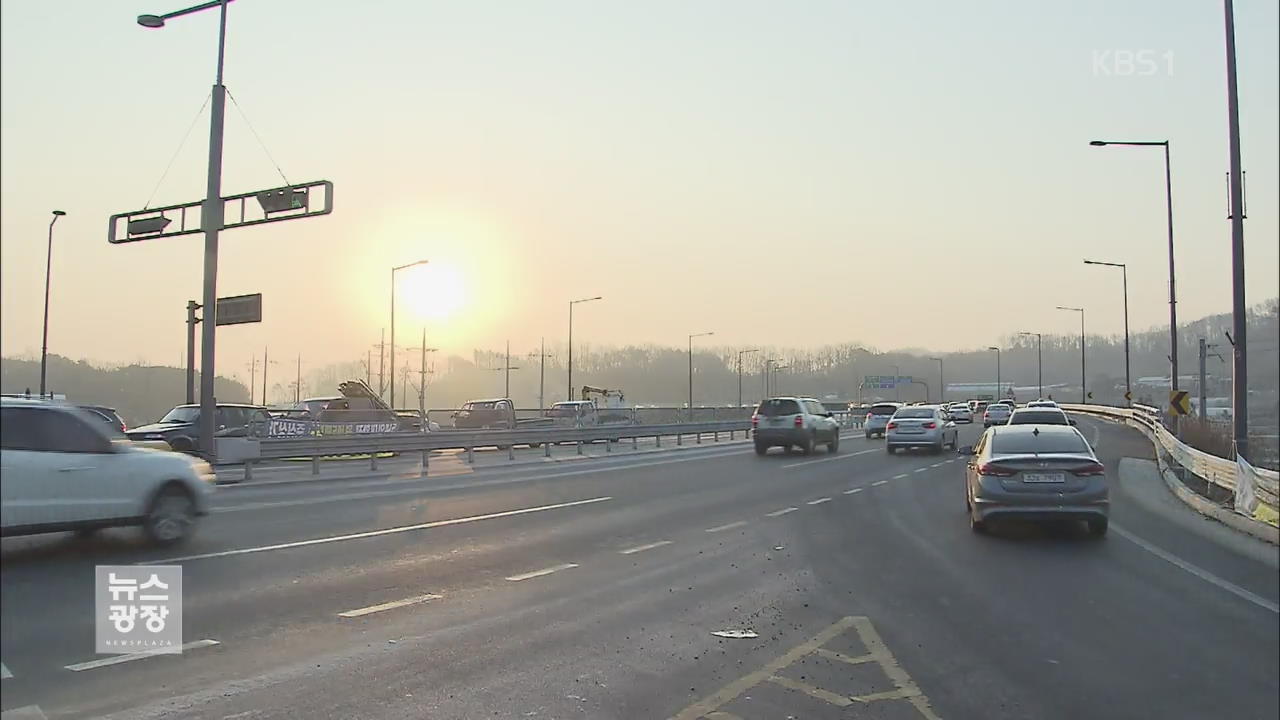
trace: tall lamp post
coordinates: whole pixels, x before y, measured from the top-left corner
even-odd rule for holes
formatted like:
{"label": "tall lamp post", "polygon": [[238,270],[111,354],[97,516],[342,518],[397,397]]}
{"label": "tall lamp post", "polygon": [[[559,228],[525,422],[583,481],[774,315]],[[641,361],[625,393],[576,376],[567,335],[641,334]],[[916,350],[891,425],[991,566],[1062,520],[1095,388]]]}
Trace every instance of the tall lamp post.
{"label": "tall lamp post", "polygon": [[1080,307],[1056,306],[1057,310],[1078,312],[1080,316],[1081,332],[1080,331],[1081,373],[1081,404],[1087,404],[1086,376],[1085,365],[1085,348],[1086,344],[1085,323],[1085,309]]}
{"label": "tall lamp post", "polygon": [[763,393],[762,400],[770,397],[770,378],[771,366],[777,362],[780,358],[767,358],[764,362],[762,369]]}
{"label": "tall lamp post", "polygon": [[1127,264],[1096,261],[1085,259],[1083,264],[1120,268],[1122,272],[1124,305],[1124,331],[1125,337],[1124,341],[1125,363],[1126,393],[1126,404],[1132,404],[1129,322],[1127,287]]}
{"label": "tall lamp post", "polygon": [[568,334],[568,391],[567,400],[574,400],[573,383],[572,377],[573,371],[573,309],[576,304],[594,301],[601,300],[602,296],[587,298],[569,301]]}
{"label": "tall lamp post", "polygon": [[778,379],[778,371],[791,368],[789,364],[779,365],[773,365],[774,383],[774,389],[775,393],[780,393],[780,383]]}
{"label": "tall lamp post", "polygon": [[1174,241],[1171,184],[1170,141],[1107,141],[1095,140],[1090,142],[1091,146],[1101,147],[1110,145],[1125,146],[1149,146],[1164,147],[1167,227],[1169,307],[1170,319],[1170,349],[1169,356],[1171,372],[1171,391],[1177,391],[1179,387],[1176,299]]}
{"label": "tall lamp post", "polygon": [[693,363],[692,340],[697,337],[701,337],[714,335],[713,331],[690,334],[688,337],[688,400],[689,420],[693,421]]}
{"label": "tall lamp post", "polygon": [[218,245],[219,233],[222,224],[221,173],[222,168],[226,89],[223,83],[228,0],[213,0],[161,15],[140,14],[136,20],[140,26],[153,29],[164,27],[167,20],[216,7],[220,8],[220,16],[215,83],[212,88],[210,136],[208,158],[206,196],[201,213],[205,236],[203,268],[203,306],[204,312],[201,343],[201,374],[199,428],[200,447],[208,458],[213,459],[216,454],[214,438],[216,420],[215,413],[215,353]]}
{"label": "tall lamp post", "polygon": [[759,349],[747,349],[738,351],[737,356],[738,386],[738,406],[741,407],[743,403],[743,393],[742,389],[743,371],[743,354],[759,352]]}
{"label": "tall lamp post", "polygon": [[940,400],[941,404],[945,405],[946,401],[945,396],[944,371],[942,358],[935,357],[930,359],[939,363],[939,374]]}
{"label": "tall lamp post", "polygon": [[391,268],[391,295],[390,318],[390,393],[389,404],[391,408],[395,409],[395,357],[396,353],[395,334],[395,302],[396,298],[395,287],[396,273],[401,270],[428,264],[428,261],[424,259]]}
{"label": "tall lamp post", "polygon": [[1224,10],[1229,156],[1229,172],[1228,179],[1230,203],[1232,272],[1233,380],[1233,433],[1237,456],[1248,458],[1248,408],[1247,313],[1245,293],[1244,216],[1241,159],[1241,147],[1234,24],[1233,0],[1224,0]]}
{"label": "tall lamp post", "polygon": [[1038,374],[1038,399],[1043,399],[1044,395],[1043,390],[1042,359],[1042,333],[1023,331],[1017,334],[1024,336],[1035,336],[1037,340]]}
{"label": "tall lamp post", "polygon": [[995,394],[996,401],[1003,399],[1002,392],[1000,358],[1001,349],[995,346],[990,346],[986,349],[996,351],[997,359],[996,391]]}
{"label": "tall lamp post", "polygon": [[57,210],[52,210],[52,217],[48,230],[47,258],[42,340],[41,362],[39,392],[41,396],[45,396],[46,390],[47,355],[48,349],[48,326],[50,295],[53,228],[59,217],[65,215],[65,211]]}
{"label": "tall lamp post", "polygon": [[894,380],[895,398],[895,402],[900,400],[899,380],[900,372],[900,367],[897,365],[892,365],[895,371]]}

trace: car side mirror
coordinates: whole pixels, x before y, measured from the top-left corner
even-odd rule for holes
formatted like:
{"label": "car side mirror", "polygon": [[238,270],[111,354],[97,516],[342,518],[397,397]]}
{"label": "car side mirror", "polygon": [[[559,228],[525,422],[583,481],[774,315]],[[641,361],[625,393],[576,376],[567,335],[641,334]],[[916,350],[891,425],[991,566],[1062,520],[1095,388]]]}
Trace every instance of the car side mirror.
{"label": "car side mirror", "polygon": [[1069,419],[1069,424],[1072,426],[1077,426],[1078,424],[1076,420],[1074,419]]}
{"label": "car side mirror", "polygon": [[974,449],[972,445],[965,445],[967,446],[962,446],[957,450],[957,454],[963,456],[970,456],[974,455]]}

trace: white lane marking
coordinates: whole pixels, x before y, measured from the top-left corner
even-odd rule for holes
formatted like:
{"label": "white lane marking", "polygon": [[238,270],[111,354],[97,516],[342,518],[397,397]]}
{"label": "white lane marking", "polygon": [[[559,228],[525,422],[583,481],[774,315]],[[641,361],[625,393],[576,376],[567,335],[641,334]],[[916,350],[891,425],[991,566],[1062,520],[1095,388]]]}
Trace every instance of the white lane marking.
{"label": "white lane marking", "polygon": [[888,480],[880,480],[875,482],[874,483],[873,481],[872,486],[880,486],[886,484],[887,484]]}
{"label": "white lane marking", "polygon": [[843,491],[843,494],[849,495],[858,493],[863,491],[864,488],[859,487],[857,488],[853,488]]}
{"label": "white lane marking", "polygon": [[634,547],[619,551],[619,554],[628,555],[642,552],[664,546],[673,544],[673,541],[665,540],[660,541]]}
{"label": "white lane marking", "polygon": [[908,477],[908,473],[902,473],[900,474],[894,475],[892,479],[903,479]]}
{"label": "white lane marking", "polygon": [[[138,652],[134,653],[123,654],[96,660],[65,666],[67,670],[78,672],[142,659],[155,656],[165,656],[165,654],[150,652]],[[219,645],[218,641],[210,639],[205,639],[186,643],[180,646],[183,651]]]}
{"label": "white lane marking", "polygon": [[349,618],[353,618],[384,611],[416,604],[442,598],[443,596],[436,594],[425,594],[417,596],[338,613],[339,617]]}
{"label": "white lane marking", "polygon": [[516,582],[552,574],[564,570],[579,567],[574,563],[566,563],[539,570],[504,578],[509,581]]}
{"label": "white lane marking", "polygon": [[787,469],[812,464],[826,462],[854,457],[865,454],[879,451],[875,449],[870,449],[857,452],[835,455],[827,457],[810,460],[787,464],[782,466],[783,469]]}
{"label": "white lane marking", "polygon": [[1219,577],[1160,548],[1124,529],[1111,523],[1110,529],[1143,549],[1197,577],[1273,613],[1280,614],[1280,605]]}
{"label": "white lane marking", "polygon": [[931,468],[937,468],[942,466],[944,462],[940,462],[930,465]]}
{"label": "white lane marking", "polygon": [[0,662],[0,679],[8,679],[13,677],[13,675],[4,663]]}
{"label": "white lane marking", "polygon": [[766,513],[766,517],[778,517],[798,510],[798,507],[790,507]]}
{"label": "white lane marking", "polygon": [[828,497],[824,497],[813,500],[807,502],[808,505],[818,505],[823,503],[830,502],[832,498]]}
{"label": "white lane marking", "polygon": [[465,517],[382,529],[378,530],[255,547],[140,562],[135,564],[162,564],[263,552],[374,537],[425,529],[470,523],[486,520],[590,504],[612,500],[611,495],[595,498]]}
{"label": "white lane marking", "polygon": [[922,467],[914,470],[915,474],[916,473],[926,472],[926,471],[931,468],[926,467]]}
{"label": "white lane marking", "polygon": [[705,532],[710,533],[714,533],[747,525],[747,521],[736,521],[728,524],[706,529]]}
{"label": "white lane marking", "polygon": [[0,720],[47,720],[47,717],[38,705],[30,705],[0,712]]}

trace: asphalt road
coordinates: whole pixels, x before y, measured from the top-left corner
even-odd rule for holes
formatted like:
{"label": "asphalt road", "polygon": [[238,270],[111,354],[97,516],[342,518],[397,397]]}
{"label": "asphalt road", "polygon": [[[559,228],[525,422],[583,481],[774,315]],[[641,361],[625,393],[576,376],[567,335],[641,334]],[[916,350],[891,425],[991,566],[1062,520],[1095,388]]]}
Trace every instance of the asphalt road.
{"label": "asphalt road", "polygon": [[[189,544],[170,552],[146,547],[131,530],[110,531],[88,541],[61,536],[9,539],[0,544],[0,659],[4,661],[3,709],[54,717],[345,718],[1082,718],[1275,718],[1280,711],[1280,584],[1276,549],[1202,519],[1170,497],[1149,465],[1150,445],[1136,431],[1082,417],[1079,428],[1096,443],[1113,485],[1112,534],[1097,542],[1075,527],[1008,527],[989,536],[972,535],[965,520],[961,460],[953,454],[885,454],[882,441],[847,435],[838,454],[755,456],[744,444],[706,444],[663,453],[619,453],[578,461],[475,467],[423,479],[394,476],[221,487],[214,512]],[[179,656],[157,656],[77,671],[66,668],[92,660],[92,566],[172,561],[184,566],[186,641],[216,640]],[[758,637],[718,638],[723,630],[751,630]],[[961,430],[962,442],[974,440],[981,427]]]}

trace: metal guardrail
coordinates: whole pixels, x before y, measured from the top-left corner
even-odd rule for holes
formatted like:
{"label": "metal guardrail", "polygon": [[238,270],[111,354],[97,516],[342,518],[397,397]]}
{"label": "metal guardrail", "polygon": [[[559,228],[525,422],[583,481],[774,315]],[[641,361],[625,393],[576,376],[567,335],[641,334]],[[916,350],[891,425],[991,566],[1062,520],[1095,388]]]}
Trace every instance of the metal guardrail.
{"label": "metal guardrail", "polygon": [[1256,496],[1258,503],[1271,510],[1266,515],[1274,516],[1280,496],[1280,473],[1254,467],[1248,464],[1206,453],[1182,443],[1162,425],[1159,409],[1137,405],[1131,409],[1097,405],[1061,404],[1063,410],[1120,419],[1144,432],[1157,448],[1163,450],[1172,461],[1206,482],[1226,490],[1236,495],[1242,476],[1249,481],[1250,489]]}
{"label": "metal guardrail", "polygon": [[724,420],[707,422],[638,425],[603,425],[572,428],[552,428],[501,430],[457,430],[422,433],[411,432],[323,437],[265,438],[256,440],[257,453],[245,461],[245,479],[252,479],[252,463],[265,460],[311,458],[313,474],[318,474],[321,457],[369,455],[371,468],[376,469],[379,454],[422,452],[422,474],[426,476],[430,451],[458,449],[466,450],[468,463],[474,463],[474,450],[479,447],[495,447],[508,450],[508,459],[514,459],[514,445],[542,446],[548,458],[552,444],[575,444],[580,455],[584,444],[603,441],[610,452],[614,443],[631,438],[634,447],[639,438],[654,437],[660,448],[664,437],[676,437],[676,445],[682,445],[684,437],[693,436],[699,445],[706,434],[715,442],[726,432],[732,441],[740,431],[746,436],[750,428],[750,420]]}

